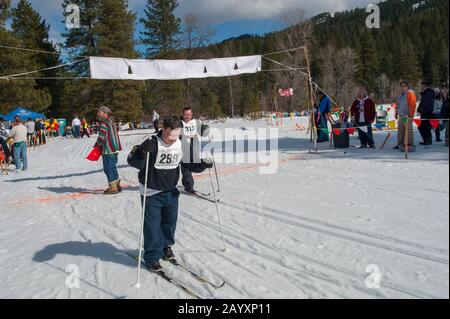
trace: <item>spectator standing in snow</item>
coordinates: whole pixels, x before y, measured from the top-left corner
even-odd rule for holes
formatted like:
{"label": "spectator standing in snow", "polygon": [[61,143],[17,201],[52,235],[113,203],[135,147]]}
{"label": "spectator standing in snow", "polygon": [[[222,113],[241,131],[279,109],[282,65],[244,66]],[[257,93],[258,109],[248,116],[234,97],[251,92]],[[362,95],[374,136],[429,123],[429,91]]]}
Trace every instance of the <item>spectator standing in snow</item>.
{"label": "spectator standing in snow", "polygon": [[120,184],[120,181],[117,169],[118,155],[122,148],[117,129],[112,116],[112,112],[107,106],[102,106],[97,113],[100,120],[100,125],[99,136],[95,145],[97,147],[101,150],[102,155],[104,172],[107,178],[109,185],[108,189],[103,193],[106,195],[111,195],[116,194],[122,191]]}
{"label": "spectator standing in snow", "polygon": [[400,149],[400,146],[405,146],[406,136],[407,134],[408,138],[408,146],[414,146],[413,118],[415,114],[416,108],[416,102],[417,100],[415,92],[409,88],[409,85],[407,81],[402,81],[400,84],[401,90],[401,94],[398,100],[398,106],[396,110],[396,117],[399,121],[398,122],[398,145],[393,149]]}
{"label": "spectator standing in snow", "polygon": [[81,121],[79,120],[77,115],[75,115],[75,117],[72,122],[73,131],[74,133],[74,137],[78,139],[78,138],[82,137],[80,136],[81,128]]}
{"label": "spectator standing in snow", "polygon": [[444,124],[446,132],[445,133],[445,144],[448,148],[449,144],[449,128],[450,130],[449,123],[450,123],[449,118],[450,114],[449,105],[449,95],[448,90],[447,93],[445,95],[443,103],[441,110],[441,118],[444,119]]}
{"label": "spectator standing in snow", "polygon": [[35,131],[35,123],[30,117],[25,124],[25,125],[27,129],[27,141],[30,146],[33,144],[33,138]]}
{"label": "spectator standing in snow", "polygon": [[334,122],[331,116],[331,102],[330,98],[320,91],[319,94],[319,106],[315,108],[315,116],[317,131],[317,143],[329,142],[328,122],[334,123]]}
{"label": "spectator standing in snow", "polygon": [[[433,111],[433,119],[442,119],[441,116],[441,111],[443,103],[444,97],[440,89],[435,89],[435,97]],[[436,142],[442,142],[441,136],[442,124],[441,122],[438,127],[435,130]]]}
{"label": "spectator standing in snow", "polygon": [[82,130],[81,137],[82,139],[85,135],[89,138],[90,138],[89,127],[87,120],[84,117],[81,123],[81,128]]}
{"label": "spectator standing in snow", "polygon": [[20,120],[16,121],[14,126],[9,133],[9,137],[13,138],[14,144],[14,157],[16,168],[17,173],[21,168],[24,172],[28,169],[27,148],[27,129]]}
{"label": "spectator standing in snow", "polygon": [[421,115],[422,122],[419,128],[419,131],[421,135],[423,140],[420,144],[425,146],[432,145],[432,127],[429,119],[433,119],[433,112],[434,108],[435,96],[434,90],[430,88],[427,82],[422,82],[422,86],[421,99],[418,111]]}
{"label": "spectator standing in snow", "polygon": [[5,158],[9,160],[10,154],[11,156],[10,151],[6,141],[8,137],[4,123],[4,120],[1,116],[0,118],[0,145],[2,148],[5,154]]}
{"label": "spectator standing in snow", "polygon": [[45,125],[43,120],[37,120],[35,123],[35,129],[37,138],[37,142],[39,145],[43,145],[46,144],[46,138]]}
{"label": "spectator standing in snow", "polygon": [[354,121],[358,126],[358,130],[359,136],[361,143],[361,148],[367,148],[368,146],[371,148],[375,148],[372,129],[372,124],[375,120],[376,114],[375,104],[371,98],[367,96],[365,89],[360,89],[358,93],[357,98],[354,102],[351,108],[351,116]]}

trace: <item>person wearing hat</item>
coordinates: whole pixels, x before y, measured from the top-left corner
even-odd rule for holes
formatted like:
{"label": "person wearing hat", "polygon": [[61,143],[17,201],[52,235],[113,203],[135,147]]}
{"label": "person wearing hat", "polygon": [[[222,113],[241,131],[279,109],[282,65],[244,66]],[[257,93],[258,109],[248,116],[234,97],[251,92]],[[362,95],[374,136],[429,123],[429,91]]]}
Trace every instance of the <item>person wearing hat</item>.
{"label": "person wearing hat", "polygon": [[101,150],[104,172],[107,178],[109,187],[104,193],[106,195],[111,195],[116,194],[122,191],[120,184],[120,181],[117,169],[118,155],[122,148],[119,136],[112,116],[112,112],[107,106],[101,106],[98,111],[98,115],[100,122],[99,136],[95,145],[99,149]]}

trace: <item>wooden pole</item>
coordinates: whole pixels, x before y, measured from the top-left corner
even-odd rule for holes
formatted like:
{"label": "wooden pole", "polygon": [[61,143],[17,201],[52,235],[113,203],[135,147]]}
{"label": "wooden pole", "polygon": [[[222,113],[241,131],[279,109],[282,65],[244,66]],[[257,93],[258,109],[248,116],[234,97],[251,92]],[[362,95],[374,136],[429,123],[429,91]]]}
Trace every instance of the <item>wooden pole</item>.
{"label": "wooden pole", "polygon": [[393,134],[389,133],[388,134],[385,140],[380,149],[384,149],[385,146],[392,135]]}
{"label": "wooden pole", "polygon": [[405,159],[408,159],[409,143],[409,115],[406,119],[406,127],[405,144]]}
{"label": "wooden pole", "polygon": [[234,97],[233,93],[232,82],[231,77],[228,78],[229,84],[230,98],[231,108],[232,118],[236,117],[235,116],[235,112]]}
{"label": "wooden pole", "polygon": [[279,126],[278,113],[278,105],[277,94],[277,90],[276,90],[277,88],[275,84],[274,89],[275,93],[274,97],[274,101],[276,116],[276,126]]}
{"label": "wooden pole", "polygon": [[314,92],[312,81],[311,71],[310,66],[308,49],[306,45],[305,44],[304,51],[305,57],[307,65],[307,70],[308,78],[310,93],[310,103],[311,108],[310,113],[311,111],[312,127],[312,134],[314,141],[314,149],[317,153],[318,150],[317,145],[317,128],[315,125],[316,120],[315,118],[314,107],[315,103]]}

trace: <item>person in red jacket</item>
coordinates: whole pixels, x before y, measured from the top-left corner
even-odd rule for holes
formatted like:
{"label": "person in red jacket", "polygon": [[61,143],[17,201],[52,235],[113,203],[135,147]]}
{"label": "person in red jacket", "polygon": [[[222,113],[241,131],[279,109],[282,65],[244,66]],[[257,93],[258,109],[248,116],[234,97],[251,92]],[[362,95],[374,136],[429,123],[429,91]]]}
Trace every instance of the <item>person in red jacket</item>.
{"label": "person in red jacket", "polygon": [[373,137],[372,124],[375,120],[376,114],[375,104],[371,98],[367,96],[365,89],[360,89],[358,92],[357,98],[352,105],[351,110],[351,115],[354,122],[358,127],[359,138],[361,142],[361,148],[367,148],[368,146],[373,149],[376,148]]}

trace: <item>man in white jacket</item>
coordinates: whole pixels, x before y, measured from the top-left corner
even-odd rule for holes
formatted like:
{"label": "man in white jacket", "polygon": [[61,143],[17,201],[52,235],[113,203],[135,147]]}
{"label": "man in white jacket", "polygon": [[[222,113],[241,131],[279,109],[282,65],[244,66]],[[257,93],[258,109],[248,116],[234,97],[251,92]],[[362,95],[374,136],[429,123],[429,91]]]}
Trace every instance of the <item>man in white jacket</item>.
{"label": "man in white jacket", "polygon": [[72,122],[72,125],[74,133],[74,137],[78,139],[81,138],[81,121],[79,120],[77,115],[75,115],[75,117]]}
{"label": "man in white jacket", "polygon": [[[13,151],[16,168],[16,173],[21,169],[24,171],[26,171],[28,167],[27,154],[27,135],[28,131],[21,121],[16,121],[12,129],[9,134],[9,137],[13,138],[14,144],[14,149]],[[23,161],[23,166],[21,165]]]}

